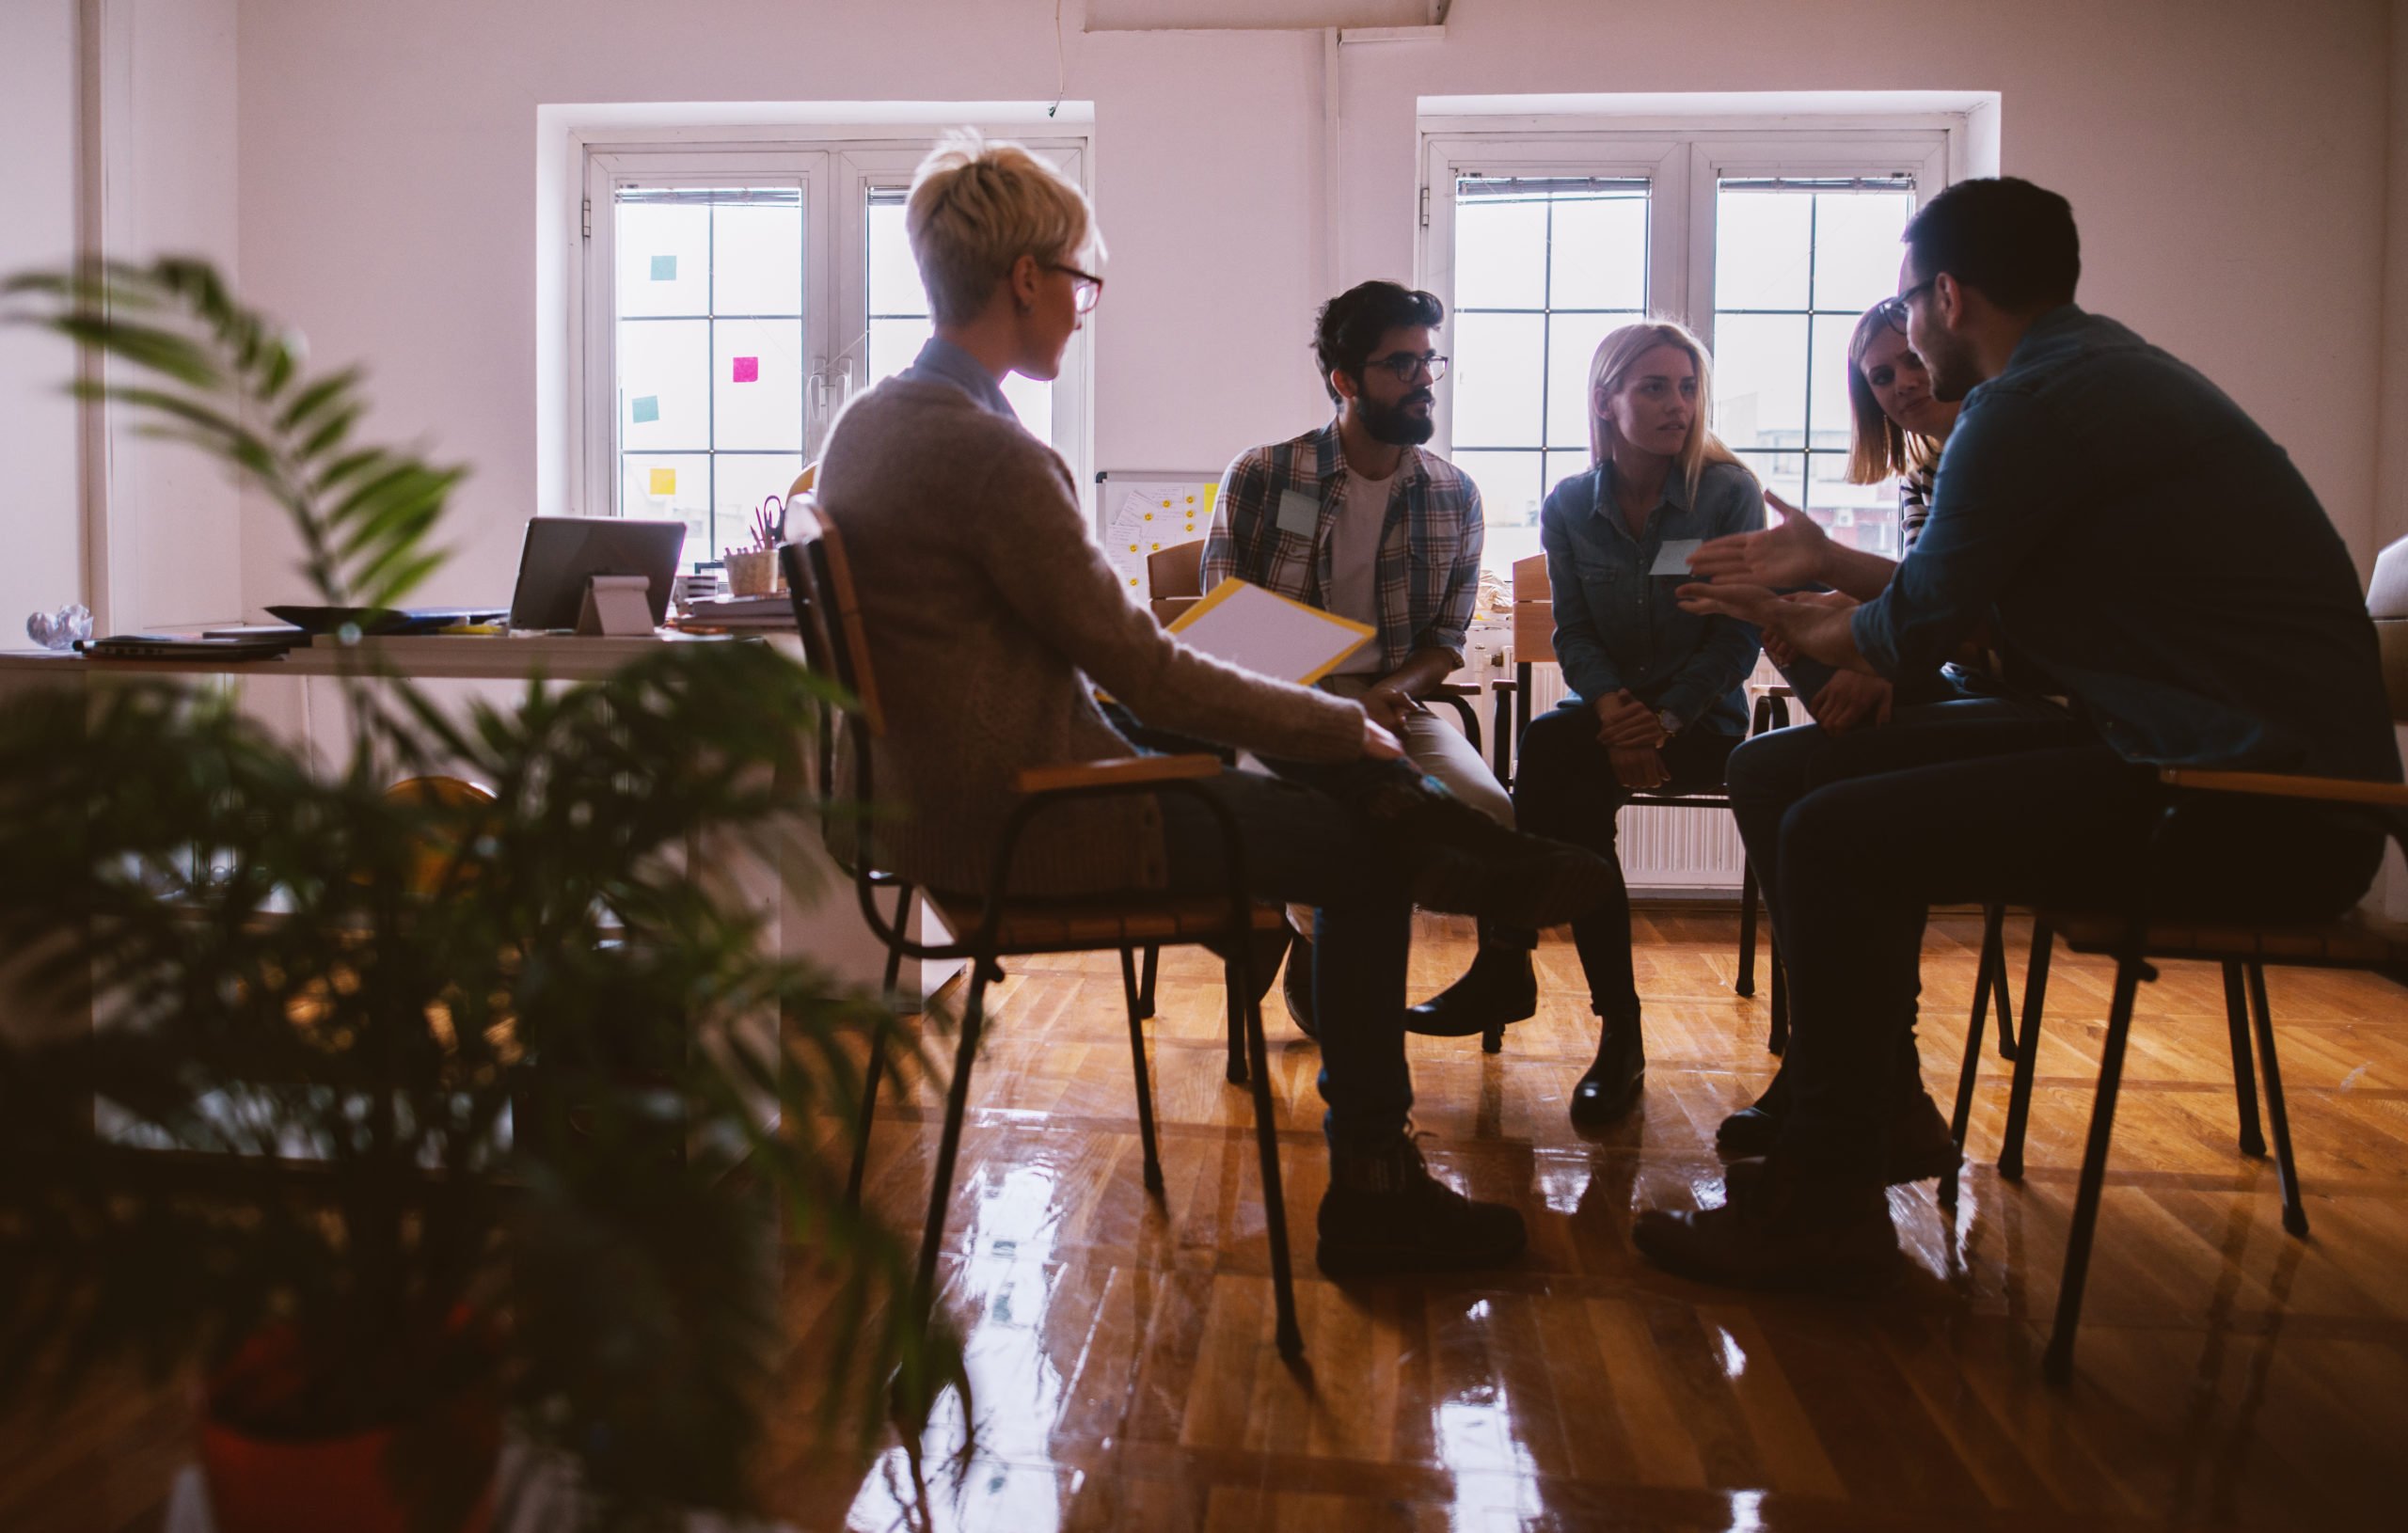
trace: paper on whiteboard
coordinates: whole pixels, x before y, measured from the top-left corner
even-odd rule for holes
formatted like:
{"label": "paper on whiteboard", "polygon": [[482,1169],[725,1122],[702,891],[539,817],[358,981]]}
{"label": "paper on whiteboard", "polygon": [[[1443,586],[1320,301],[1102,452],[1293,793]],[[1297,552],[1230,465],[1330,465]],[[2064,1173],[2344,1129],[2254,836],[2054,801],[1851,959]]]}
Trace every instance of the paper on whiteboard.
{"label": "paper on whiteboard", "polygon": [[1307,685],[1320,679],[1374,637],[1370,626],[1339,618],[1231,577],[1168,625],[1185,643],[1221,659],[1264,675]]}
{"label": "paper on whiteboard", "polygon": [[1151,596],[1147,577],[1147,559],[1156,551],[1203,538],[1208,532],[1219,484],[1214,480],[1178,483],[1156,483],[1127,489],[1106,520],[1102,537],[1103,551],[1122,579],[1124,591],[1141,604]]}

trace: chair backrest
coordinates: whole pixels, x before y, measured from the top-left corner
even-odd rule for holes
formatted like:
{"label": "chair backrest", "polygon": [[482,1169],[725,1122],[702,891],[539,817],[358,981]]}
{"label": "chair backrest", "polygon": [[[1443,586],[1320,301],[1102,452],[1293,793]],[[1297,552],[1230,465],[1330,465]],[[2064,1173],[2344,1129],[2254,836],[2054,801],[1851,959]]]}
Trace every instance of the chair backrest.
{"label": "chair backrest", "polygon": [[1516,561],[1513,566],[1513,646],[1515,664],[1553,661],[1556,657],[1552,646],[1553,622],[1551,591],[1545,557],[1542,554]]}
{"label": "chair backrest", "polygon": [[2408,722],[2408,539],[2403,539],[2384,549],[2379,556],[2368,592],[2368,608],[2378,633],[2386,689],[2395,721]]}
{"label": "chair backrest", "polygon": [[807,494],[788,506],[788,541],[781,550],[800,629],[812,668],[842,687],[857,700],[862,718],[871,736],[883,735],[883,718],[856,593],[838,529],[818,512],[816,502]]}
{"label": "chair backrest", "polygon": [[1157,550],[1148,556],[1147,565],[1149,605],[1158,620],[1166,625],[1194,605],[1201,596],[1201,562],[1205,540],[1199,539]]}

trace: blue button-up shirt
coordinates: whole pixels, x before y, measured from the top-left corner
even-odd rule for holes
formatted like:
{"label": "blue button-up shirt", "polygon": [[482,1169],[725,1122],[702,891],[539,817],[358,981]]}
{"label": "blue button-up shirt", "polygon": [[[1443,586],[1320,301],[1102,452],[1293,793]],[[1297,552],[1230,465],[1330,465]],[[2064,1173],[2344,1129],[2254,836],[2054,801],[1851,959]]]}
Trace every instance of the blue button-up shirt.
{"label": "blue button-up shirt", "polygon": [[1990,612],[2012,662],[2044,672],[2043,686],[2067,695],[2115,751],[2134,763],[2266,769],[2398,781],[2401,774],[2372,629],[2347,549],[2289,458],[2240,407],[2200,373],[2112,321],[2067,305],[2039,318],[2021,340],[2002,373],[1970,391],[1941,460],[1929,524],[1882,595],[1855,611],[1853,637],[1865,660],[1889,677],[1926,672],[1951,656]]}
{"label": "blue button-up shirt", "polygon": [[931,336],[912,361],[898,376],[916,382],[937,381],[958,387],[986,411],[1018,422],[1018,418],[995,378],[966,350],[939,337]]}
{"label": "blue button-up shirt", "polygon": [[1569,689],[1585,704],[1626,687],[1650,708],[1672,713],[1687,726],[1730,735],[1747,733],[1748,712],[1743,687],[1761,648],[1754,626],[1731,618],[1681,611],[1673,593],[1692,577],[1650,574],[1666,541],[1705,540],[1761,529],[1766,514],[1762,492],[1751,473],[1735,463],[1708,464],[1693,496],[1678,469],[1666,480],[1661,498],[1634,535],[1613,496],[1611,463],[1559,482],[1542,508],[1541,525],[1555,619],[1553,644]]}

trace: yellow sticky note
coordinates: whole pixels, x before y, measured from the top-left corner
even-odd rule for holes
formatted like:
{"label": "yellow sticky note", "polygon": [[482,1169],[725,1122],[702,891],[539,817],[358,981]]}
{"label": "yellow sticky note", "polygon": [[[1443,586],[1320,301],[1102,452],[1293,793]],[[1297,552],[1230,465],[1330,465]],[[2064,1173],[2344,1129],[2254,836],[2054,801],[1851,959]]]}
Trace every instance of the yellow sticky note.
{"label": "yellow sticky note", "polygon": [[1203,514],[1210,518],[1216,499],[1218,488],[1217,482],[1209,482],[1204,486],[1203,508]]}
{"label": "yellow sticky note", "polygon": [[676,470],[673,468],[655,467],[649,471],[649,494],[656,497],[670,497],[674,495],[676,490]]}

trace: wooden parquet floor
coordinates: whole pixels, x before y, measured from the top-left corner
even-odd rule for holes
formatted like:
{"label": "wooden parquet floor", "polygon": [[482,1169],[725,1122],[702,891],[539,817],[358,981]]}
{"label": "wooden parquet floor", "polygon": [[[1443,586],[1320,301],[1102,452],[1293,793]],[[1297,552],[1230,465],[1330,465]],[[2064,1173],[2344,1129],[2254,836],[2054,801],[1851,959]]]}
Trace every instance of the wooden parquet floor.
{"label": "wooden parquet floor", "polygon": [[[1944,1221],[1926,1184],[1893,1193],[1909,1273],[1877,1299],[1845,1300],[1723,1292],[1661,1274],[1636,1258],[1626,1237],[1634,1202],[1719,1198],[1713,1127],[1769,1079],[1766,997],[1734,997],[1735,916],[1654,911],[1638,933],[1651,1073],[1634,1119],[1591,1140],[1569,1127],[1564,1105],[1595,1044],[1571,947],[1553,935],[1541,946],[1542,1009],[1491,1059],[1471,1040],[1414,1040],[1417,1118],[1434,1169],[1525,1210],[1533,1243],[1518,1267],[1470,1278],[1331,1285],[1311,1268],[1313,1213],[1326,1179],[1313,1047],[1266,1001],[1308,1381],[1278,1361],[1247,1094],[1223,1082],[1220,975],[1200,954],[1167,956],[1150,1042],[1167,1191],[1159,1203],[1143,1191],[1116,958],[1025,959],[1004,985],[975,1088],[943,1266],[945,1307],[967,1333],[977,1392],[975,1449],[965,1469],[938,1465],[962,1430],[958,1413],[932,1434],[924,1485],[894,1442],[863,1450],[816,1441],[815,1345],[835,1322],[821,1285],[791,1273],[792,1410],[763,1473],[778,1515],[796,1529],[1483,1530],[2391,1526],[2399,1517],[2394,1454],[2408,1438],[2408,990],[2374,976],[2275,970],[2269,978],[2312,1237],[2284,1235],[2273,1164],[2239,1155],[2220,982],[2213,969],[2176,964],[2142,992],[2073,1383],[2054,1389],[2039,1378],[2108,997],[2105,962],[2056,956],[2022,1182],[1994,1172],[2009,1078],[1993,1049],[1985,1062],[1960,1207]],[[132,1391],[64,1417],[0,1424],[0,1528],[153,1528],[185,1425],[174,1396]],[[1935,1096],[1953,1092],[1979,924],[1935,920],[1925,954],[1924,1058]],[[889,1216],[915,1227],[936,1138],[936,1100],[920,1082],[879,1114],[868,1194]],[[1417,996],[1441,988],[1470,956],[1469,924],[1422,917],[1414,961]],[[2027,925],[2009,924],[2019,1003]]]}

